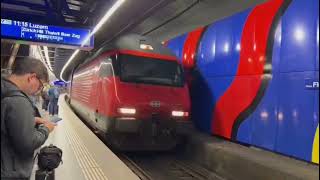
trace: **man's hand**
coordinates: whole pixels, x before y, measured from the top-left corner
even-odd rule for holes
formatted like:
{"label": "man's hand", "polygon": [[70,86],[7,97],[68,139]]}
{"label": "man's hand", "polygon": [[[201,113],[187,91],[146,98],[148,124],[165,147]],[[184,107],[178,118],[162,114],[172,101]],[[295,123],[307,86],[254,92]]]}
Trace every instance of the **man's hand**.
{"label": "man's hand", "polygon": [[49,121],[46,121],[43,125],[47,127],[49,130],[49,132],[52,132],[55,127],[56,124]]}
{"label": "man's hand", "polygon": [[56,124],[51,122],[48,120],[42,118],[36,117],[35,118],[35,123],[38,124],[42,124],[48,128],[50,133],[51,132],[52,132]]}
{"label": "man's hand", "polygon": [[35,117],[35,123],[38,124],[44,124],[45,123],[49,121],[47,120],[39,117]]}

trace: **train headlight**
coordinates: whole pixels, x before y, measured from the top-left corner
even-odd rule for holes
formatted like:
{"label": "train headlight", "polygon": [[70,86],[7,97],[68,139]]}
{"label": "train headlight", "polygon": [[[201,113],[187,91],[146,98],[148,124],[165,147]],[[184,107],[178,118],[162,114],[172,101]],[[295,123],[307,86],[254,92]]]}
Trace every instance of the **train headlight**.
{"label": "train headlight", "polygon": [[172,111],[172,116],[176,117],[180,117],[189,116],[189,113],[188,112],[180,111]]}
{"label": "train headlight", "polygon": [[132,115],[136,113],[136,109],[134,108],[118,108],[119,113],[124,114],[131,114]]}

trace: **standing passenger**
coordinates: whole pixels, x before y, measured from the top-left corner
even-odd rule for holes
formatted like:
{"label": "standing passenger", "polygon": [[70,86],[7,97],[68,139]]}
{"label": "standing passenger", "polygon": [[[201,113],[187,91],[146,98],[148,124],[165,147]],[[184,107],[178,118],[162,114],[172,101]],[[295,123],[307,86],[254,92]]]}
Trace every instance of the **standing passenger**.
{"label": "standing passenger", "polygon": [[32,103],[28,96],[32,96],[35,95],[42,90],[43,86],[48,80],[48,73],[46,68],[41,61],[33,58],[24,57],[23,59],[17,58],[13,68],[12,74],[7,78],[1,78],[1,180],[25,179],[26,180],[30,178],[34,161],[34,151],[42,145],[47,139],[49,134],[54,128],[54,124],[47,120],[35,116],[36,113]]}
{"label": "standing passenger", "polygon": [[59,90],[54,85],[49,89],[48,93],[49,97],[49,114],[53,116],[53,115],[58,114],[58,104],[57,106],[59,95]]}
{"label": "standing passenger", "polygon": [[42,110],[43,108],[46,112],[48,110],[49,98],[48,93],[48,89],[49,88],[45,87],[41,94],[42,99],[43,101],[42,106]]}

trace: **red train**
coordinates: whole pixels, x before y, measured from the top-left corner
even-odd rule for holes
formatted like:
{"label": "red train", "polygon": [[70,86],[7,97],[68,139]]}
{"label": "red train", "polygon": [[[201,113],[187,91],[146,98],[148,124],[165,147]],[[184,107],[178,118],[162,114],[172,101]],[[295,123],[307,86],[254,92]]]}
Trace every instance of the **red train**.
{"label": "red train", "polygon": [[100,49],[91,57],[87,59],[77,68],[73,71],[70,89],[70,103],[74,110],[98,132],[103,134],[110,145],[119,150],[167,150],[175,147],[183,133],[184,129],[192,124],[189,120],[190,105],[189,92],[183,76],[183,70],[176,57],[165,47],[161,44],[145,37],[131,34],[122,37]]}

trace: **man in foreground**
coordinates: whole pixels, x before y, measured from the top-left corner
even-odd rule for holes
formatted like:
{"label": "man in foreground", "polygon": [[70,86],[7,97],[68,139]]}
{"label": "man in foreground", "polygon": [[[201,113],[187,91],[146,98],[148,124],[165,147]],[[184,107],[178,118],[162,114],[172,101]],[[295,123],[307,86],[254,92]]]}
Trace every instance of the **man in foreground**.
{"label": "man in foreground", "polygon": [[49,134],[54,128],[54,124],[47,120],[37,117],[35,109],[31,101],[28,97],[40,93],[43,87],[43,84],[48,82],[48,73],[46,68],[42,62],[36,59],[26,57],[21,59],[17,59],[10,75],[6,78],[1,78],[1,180],[11,179],[30,179],[34,161],[34,151],[42,145],[47,139]]}

